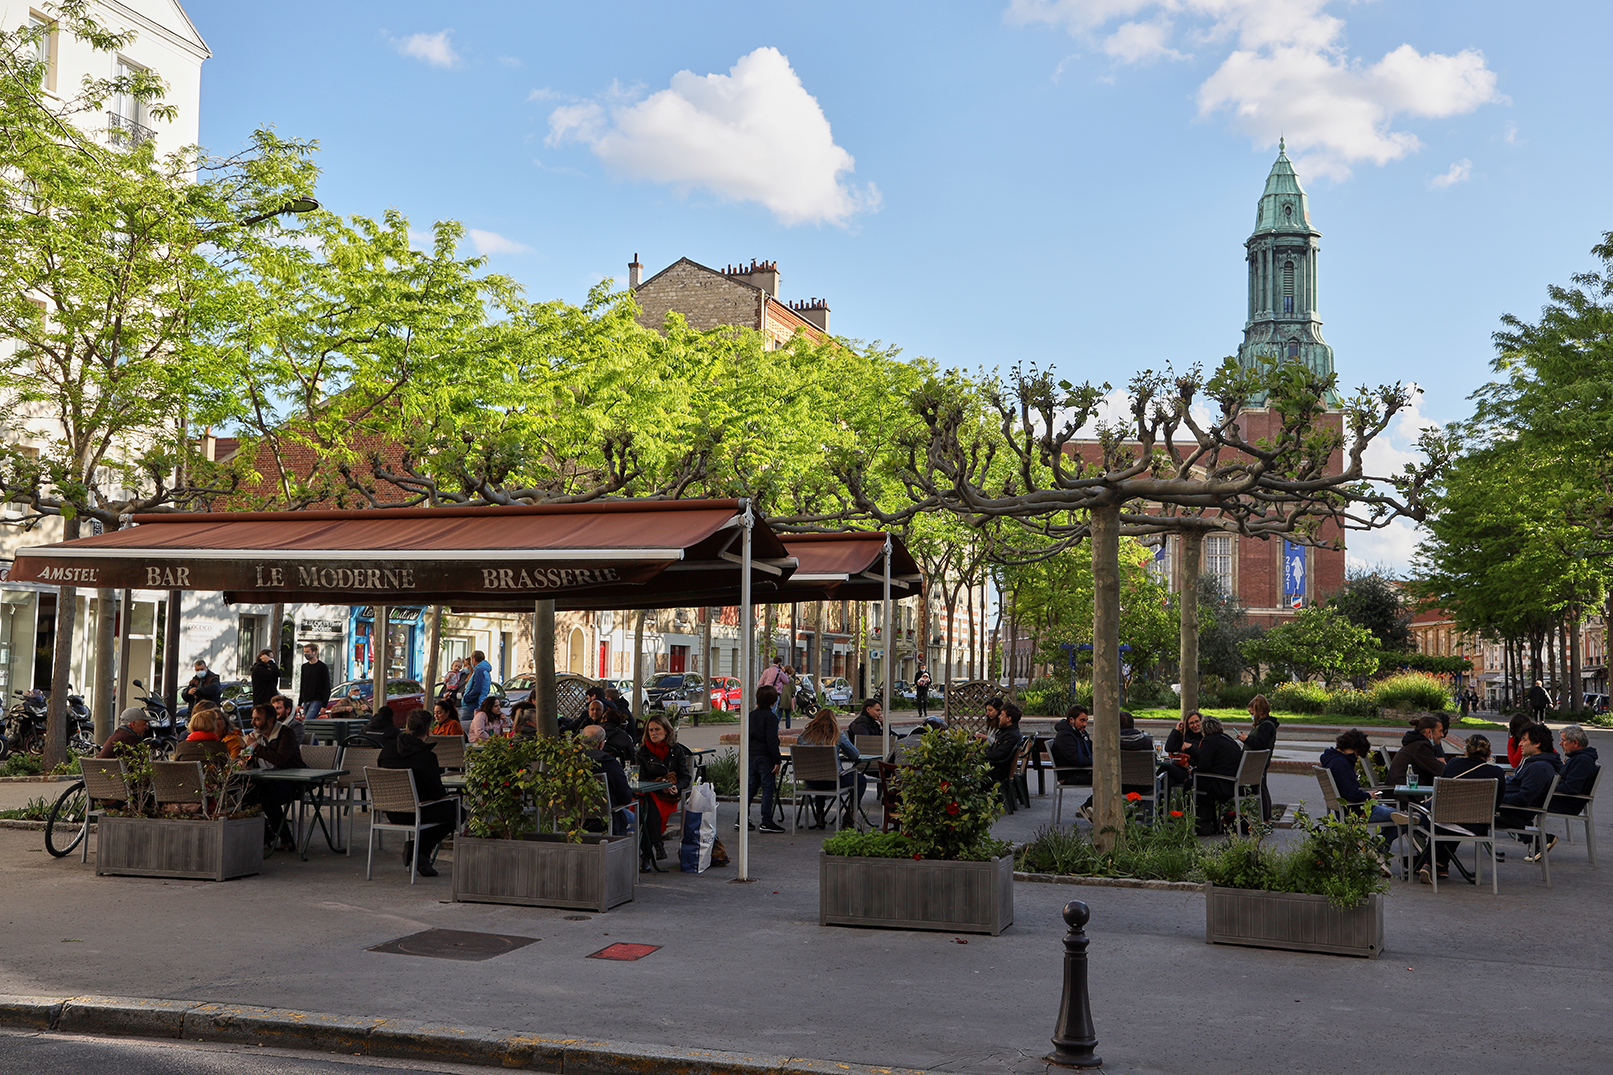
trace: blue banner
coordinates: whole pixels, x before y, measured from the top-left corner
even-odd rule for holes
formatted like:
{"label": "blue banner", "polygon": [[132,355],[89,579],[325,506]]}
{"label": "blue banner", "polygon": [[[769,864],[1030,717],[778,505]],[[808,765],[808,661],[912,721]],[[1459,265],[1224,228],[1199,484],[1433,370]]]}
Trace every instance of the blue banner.
{"label": "blue banner", "polygon": [[1284,591],[1291,608],[1304,608],[1304,601],[1307,563],[1305,546],[1284,540],[1284,558],[1285,562],[1284,577]]}

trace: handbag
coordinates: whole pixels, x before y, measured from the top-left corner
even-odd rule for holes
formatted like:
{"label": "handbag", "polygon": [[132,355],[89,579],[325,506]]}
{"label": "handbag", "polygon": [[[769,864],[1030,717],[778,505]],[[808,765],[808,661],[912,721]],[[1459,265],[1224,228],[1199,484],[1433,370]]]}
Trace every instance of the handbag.
{"label": "handbag", "polygon": [[713,864],[713,848],[715,841],[717,803],[714,785],[704,781],[693,784],[685,810],[679,860],[682,873],[702,873]]}

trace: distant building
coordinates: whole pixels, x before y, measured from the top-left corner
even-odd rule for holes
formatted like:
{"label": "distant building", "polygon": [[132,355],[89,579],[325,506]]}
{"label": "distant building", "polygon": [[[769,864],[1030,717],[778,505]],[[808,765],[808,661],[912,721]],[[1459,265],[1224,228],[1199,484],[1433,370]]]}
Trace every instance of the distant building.
{"label": "distant building", "polygon": [[629,285],[641,307],[640,323],[660,331],[669,312],[678,311],[693,328],[704,331],[723,326],[745,327],[765,334],[770,349],[781,347],[801,331],[818,342],[828,337],[830,309],[826,300],[815,298],[790,302],[779,299],[781,276],[776,262],[759,262],[753,259],[749,266],[727,266],[720,272],[683,257],[647,280],[641,280],[642,268],[635,255],[629,266]]}

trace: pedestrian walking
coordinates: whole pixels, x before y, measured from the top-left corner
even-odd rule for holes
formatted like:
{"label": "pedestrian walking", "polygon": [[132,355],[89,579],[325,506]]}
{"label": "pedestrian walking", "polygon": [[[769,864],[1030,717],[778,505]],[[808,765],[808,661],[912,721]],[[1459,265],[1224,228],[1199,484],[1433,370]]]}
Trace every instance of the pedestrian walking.
{"label": "pedestrian walking", "polygon": [[918,671],[914,681],[915,697],[918,716],[921,722],[927,718],[928,696],[932,679],[921,658],[919,662]]}
{"label": "pedestrian walking", "polygon": [[323,709],[329,705],[332,685],[329,667],[320,659],[317,646],[307,643],[303,649],[305,663],[301,670],[298,699],[298,706],[302,711],[305,720],[316,718]]}
{"label": "pedestrian walking", "polygon": [[252,705],[269,704],[278,692],[281,671],[272,651],[265,649],[260,651],[250,671],[250,678],[252,686]]}

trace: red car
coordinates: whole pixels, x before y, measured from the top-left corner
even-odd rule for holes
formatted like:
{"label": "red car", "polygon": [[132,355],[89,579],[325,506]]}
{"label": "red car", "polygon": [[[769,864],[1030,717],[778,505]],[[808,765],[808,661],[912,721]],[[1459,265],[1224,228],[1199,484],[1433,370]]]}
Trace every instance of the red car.
{"label": "red car", "polygon": [[[374,684],[366,680],[344,682],[333,688],[330,705],[319,715],[333,717],[354,713],[368,715],[373,712],[370,705]],[[395,725],[402,727],[407,713],[413,709],[425,707],[425,692],[420,683],[410,680],[392,679],[387,682],[387,705],[392,709]]]}
{"label": "red car", "polygon": [[710,705],[713,710],[722,711],[738,711],[741,706],[741,683],[737,678],[717,676],[711,679]]}

